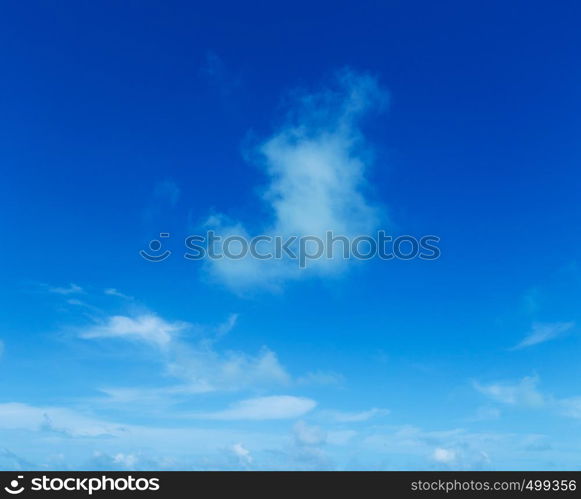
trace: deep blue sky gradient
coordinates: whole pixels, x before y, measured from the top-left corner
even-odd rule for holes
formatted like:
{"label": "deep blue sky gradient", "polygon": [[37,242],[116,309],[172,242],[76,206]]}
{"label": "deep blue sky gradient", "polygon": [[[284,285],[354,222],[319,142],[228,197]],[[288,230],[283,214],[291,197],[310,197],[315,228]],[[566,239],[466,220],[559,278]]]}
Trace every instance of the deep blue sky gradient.
{"label": "deep blue sky gradient", "polygon": [[[333,372],[341,379],[336,386],[298,385],[272,392],[308,397],[319,402],[307,423],[327,427],[326,410],[356,412],[374,407],[390,409],[390,414],[355,430],[361,435],[393,435],[409,425],[427,432],[466,431],[466,441],[445,444],[445,435],[417,437],[455,454],[448,463],[432,459],[431,450],[401,451],[365,442],[325,448],[329,461],[304,464],[273,458],[249,437],[244,446],[255,452],[255,467],[474,468],[561,468],[578,466],[579,419],[563,415],[563,400],[581,396],[578,325],[559,338],[521,350],[511,350],[536,324],[579,322],[581,65],[580,5],[575,2],[214,2],[30,2],[4,4],[0,18],[0,207],[0,275],[1,403],[17,402],[37,407],[67,407],[126,424],[182,427],[179,410],[211,411],[266,391],[196,395],[162,416],[126,413],[91,403],[101,386],[163,386],[169,383],[150,352],[79,340],[73,331],[91,322],[91,311],[81,311],[47,289],[76,283],[87,292],[78,298],[112,314],[129,313],[117,299],[102,292],[114,287],[166,320],[215,325],[238,313],[236,329],[222,340],[223,349],[256,352],[266,344],[294,377],[310,371]],[[436,262],[367,262],[334,279],[307,279],[288,283],[282,292],[258,291],[241,296],[207,279],[200,264],[177,257],[154,266],[137,255],[162,230],[180,236],[168,242],[175,256],[182,253],[181,239],[216,211],[257,226],[269,215],[259,194],[269,180],[247,155],[284,122],[285,109],[296,89],[319,90],[343,67],[372,74],[389,93],[388,112],[369,115],[362,128],[376,156],[368,172],[368,200],[385,208],[391,229],[404,234],[441,236],[442,257]],[[0,444],[38,467],[95,467],[93,452],[163,455],[154,445],[108,443],[106,452],[99,441],[57,442],[35,451],[20,435]],[[527,376],[533,377],[544,401],[540,408],[488,398],[474,386],[500,384],[515,387]],[[511,443],[491,454],[475,435],[487,433],[543,442],[537,450],[518,452]],[[262,424],[192,422],[193,426],[261,431]],[[176,468],[201,467],[205,450],[176,457]],[[181,193],[174,206],[155,191],[169,180]],[[268,430],[287,435],[294,422],[267,422]],[[482,406],[495,418],[475,417]],[[230,467],[233,463],[211,462],[210,467]],[[52,461],[50,455],[61,453],[64,461]],[[472,459],[482,451],[488,458]]]}

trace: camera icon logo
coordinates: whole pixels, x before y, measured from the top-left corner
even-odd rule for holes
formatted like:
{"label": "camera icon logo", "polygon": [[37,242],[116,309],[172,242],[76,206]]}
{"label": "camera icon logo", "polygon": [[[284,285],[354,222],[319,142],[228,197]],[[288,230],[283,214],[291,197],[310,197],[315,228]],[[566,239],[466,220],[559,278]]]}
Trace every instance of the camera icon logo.
{"label": "camera icon logo", "polygon": [[[171,255],[171,251],[167,250],[161,253],[159,253],[162,247],[162,244],[159,240],[155,239],[149,242],[149,250],[155,254],[151,254],[144,250],[140,250],[139,253],[144,259],[153,262],[158,262],[162,261],[166,259]],[[160,233],[159,236],[161,238],[169,238],[171,234],[167,233]]]}
{"label": "camera icon logo", "polygon": [[4,486],[4,490],[10,494],[14,495],[19,494],[24,491],[24,487],[22,485],[19,489],[19,485],[20,485],[18,480],[22,479],[23,479],[23,475],[19,475],[17,481],[15,478],[11,481],[9,486],[5,487]]}

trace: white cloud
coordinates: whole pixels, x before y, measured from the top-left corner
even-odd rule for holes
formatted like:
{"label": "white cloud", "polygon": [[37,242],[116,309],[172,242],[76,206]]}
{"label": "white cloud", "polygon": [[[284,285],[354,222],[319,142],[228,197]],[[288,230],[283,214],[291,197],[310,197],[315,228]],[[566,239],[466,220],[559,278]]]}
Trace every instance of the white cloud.
{"label": "white cloud", "polygon": [[114,296],[120,298],[131,300],[133,299],[132,297],[123,293],[119,291],[115,288],[108,288],[104,290],[104,294],[111,296]]}
{"label": "white cloud", "polygon": [[133,454],[129,454],[117,453],[113,458],[113,463],[118,466],[123,467],[121,468],[132,470],[138,462],[138,457]]}
{"label": "white cloud", "polygon": [[[43,407],[13,402],[0,405],[0,438],[5,446],[21,450],[38,467],[74,470],[85,469],[190,469],[201,466],[204,459],[210,456],[223,454],[225,448],[233,451],[232,442],[251,442],[253,449],[262,450],[283,446],[285,437],[261,426],[258,430],[237,430],[230,428],[196,428],[190,420],[177,427],[175,418],[169,426],[125,424],[105,420],[75,409],[63,407]],[[0,463],[6,468],[16,468],[18,463],[7,465],[6,458],[11,454],[0,449]],[[235,448],[242,458],[246,445]],[[32,469],[30,463],[23,468]],[[63,451],[55,455],[57,449]],[[252,456],[246,455],[246,461]]]}
{"label": "white cloud", "polygon": [[581,395],[576,397],[572,397],[561,399],[558,403],[561,409],[562,414],[568,417],[576,418],[577,419],[581,419]]}
{"label": "white cloud", "polygon": [[480,392],[494,400],[505,404],[532,407],[539,407],[545,405],[545,398],[537,389],[538,378],[536,376],[530,377],[525,377],[517,383],[496,383],[485,385],[474,383],[475,388]]}
{"label": "white cloud", "polygon": [[537,388],[538,378],[536,377],[526,377],[516,383],[496,383],[488,385],[483,385],[475,384],[475,388],[484,394],[496,401],[510,405],[536,408],[543,407],[554,413],[571,418],[581,419],[581,396],[575,396],[563,398],[558,398],[550,395],[543,395]]}
{"label": "white cloud", "polygon": [[98,322],[78,330],[77,335],[81,338],[89,340],[113,339],[139,342],[154,348],[159,354],[159,360],[164,367],[166,375],[181,380],[177,385],[153,388],[141,387],[101,387],[101,391],[109,397],[102,402],[117,403],[143,402],[148,403],[160,402],[164,399],[222,390],[226,391],[291,384],[291,377],[279,361],[278,356],[266,347],[262,347],[255,355],[239,351],[219,351],[216,346],[218,341],[235,328],[238,318],[238,314],[232,314],[223,322],[213,327],[201,326],[182,321],[169,321],[148,310],[135,315],[118,315],[106,317]]}
{"label": "white cloud", "polygon": [[[334,87],[300,97],[283,127],[259,147],[259,156],[270,183],[264,194],[264,199],[272,213],[272,222],[263,229],[262,234],[289,236],[317,236],[324,239],[327,231],[346,236],[368,234],[376,227],[379,218],[378,211],[365,197],[366,178],[365,171],[371,155],[359,128],[359,120],[368,110],[380,108],[386,99],[375,79],[367,75],[344,71],[337,76]],[[286,259],[272,260],[260,260],[246,258],[238,260],[224,259],[210,261],[210,270],[213,276],[232,288],[238,289],[253,286],[278,287],[284,280],[297,278],[303,275],[295,262]],[[334,274],[343,270],[346,263],[341,257],[311,260],[309,268],[319,274]],[[248,231],[239,223],[229,223],[221,216],[211,218],[208,224],[223,236],[236,234],[248,237]]]}
{"label": "white cloud", "polygon": [[[109,396],[108,401],[125,403],[138,401],[151,402],[169,397],[222,390],[238,390],[251,387],[291,384],[291,377],[280,363],[276,354],[264,346],[255,356],[239,351],[218,351],[215,345],[216,341],[233,329],[237,321],[237,314],[230,315],[226,321],[213,328],[205,328],[181,321],[168,321],[150,312],[134,316],[110,316],[99,323],[80,330],[78,336],[84,339],[118,339],[142,342],[158,350],[167,375],[181,380],[182,384],[161,388],[141,388],[105,387],[100,390]],[[195,330],[195,335],[185,335],[186,331]],[[187,336],[195,336],[195,341],[187,341]]]}
{"label": "white cloud", "polygon": [[440,463],[446,464],[450,464],[454,462],[457,457],[457,452],[452,449],[448,449],[437,447],[432,454],[432,458],[436,461]]}
{"label": "white cloud", "polygon": [[145,314],[134,317],[122,316],[111,316],[102,324],[91,327],[81,332],[80,336],[85,339],[106,338],[116,338],[131,339],[157,345],[159,347],[165,347],[171,343],[177,333],[187,328],[189,324],[182,322],[169,322],[153,314]]}
{"label": "white cloud", "polygon": [[112,387],[104,387],[99,390],[108,396],[103,402],[124,404],[141,403],[158,405],[171,399],[188,397],[192,395],[220,391],[234,391],[252,388],[275,386],[285,386],[291,384],[291,377],[280,363],[275,353],[265,348],[254,356],[239,352],[229,352],[223,355],[206,346],[191,347],[183,345],[170,348],[168,355],[173,358],[166,363],[167,374],[179,379],[182,383],[158,388]]}
{"label": "white cloud", "polygon": [[155,388],[123,387],[103,387],[98,390],[106,396],[106,399],[99,398],[93,401],[106,404],[123,404],[130,405],[134,407],[138,404],[142,405],[144,404],[152,407],[161,408],[174,399],[215,391],[214,387],[207,384],[199,383],[201,384],[177,384]]}
{"label": "white cloud", "polygon": [[228,352],[224,354],[219,353],[207,345],[199,345],[195,347],[180,345],[175,348],[173,360],[167,366],[168,373],[183,380],[193,386],[207,387],[207,391],[220,390],[234,390],[246,388],[250,386],[286,385],[290,383],[291,377],[280,363],[276,354],[265,347],[255,356],[240,352]]}
{"label": "white cloud", "polygon": [[253,463],[253,458],[249,450],[240,443],[237,443],[233,445],[232,444],[231,449],[232,453],[237,457],[241,464],[245,465],[249,465]]}
{"label": "white cloud", "polygon": [[325,431],[321,427],[309,425],[301,420],[296,423],[293,427],[293,432],[296,442],[300,445],[320,445],[325,443],[327,436]]}
{"label": "white cloud", "polygon": [[73,283],[72,283],[65,287],[48,287],[48,291],[52,293],[63,295],[79,294],[83,294],[86,292],[81,287]]}
{"label": "white cloud", "polygon": [[312,410],[316,405],[315,401],[307,398],[291,396],[268,396],[242,400],[232,405],[227,409],[215,412],[194,414],[194,417],[203,419],[224,420],[260,420],[291,419],[300,417]]}
{"label": "white cloud", "polygon": [[122,426],[106,422],[95,418],[89,417],[71,409],[56,407],[39,407],[13,402],[0,404],[0,428],[15,430],[19,429],[39,431],[48,431],[78,437],[90,437],[119,435],[125,430]]}
{"label": "white cloud", "polygon": [[[19,456],[0,448],[0,465],[7,469],[59,469],[68,470],[91,469],[126,470],[241,469],[282,470],[365,469],[453,469],[462,470],[485,469],[537,469],[541,466],[572,469],[578,460],[578,448],[573,440],[550,435],[518,433],[471,432],[461,429],[429,431],[414,427],[361,426],[358,431],[327,431],[309,424],[295,424],[289,439],[284,421],[270,424],[263,419],[255,419],[243,424],[234,424],[231,418],[213,428],[211,422],[205,421],[199,426],[193,424],[191,414],[185,419],[175,412],[165,415],[167,424],[138,425],[107,421],[75,409],[60,407],[40,407],[14,403],[0,405],[0,436],[3,448],[15,450]],[[144,411],[139,420],[152,415]],[[159,422],[161,415],[157,414],[153,418]]]}
{"label": "white cloud", "polygon": [[558,322],[556,323],[537,323],[533,324],[531,332],[518,344],[512,349],[521,349],[549,341],[559,337],[574,327],[574,322]]}
{"label": "white cloud", "polygon": [[221,337],[229,333],[235,326],[237,322],[238,318],[238,314],[231,314],[226,321],[220,324],[216,328],[216,336]]}
{"label": "white cloud", "polygon": [[[364,439],[363,444],[366,448],[371,448],[398,456],[398,462],[394,469],[412,470],[417,469],[426,469],[426,464],[430,462],[438,468],[442,468],[458,470],[474,470],[487,469],[492,460],[490,456],[509,451],[513,452],[522,439],[519,435],[487,432],[469,432],[460,428],[441,431],[427,431],[414,426],[403,426],[393,428],[383,432],[370,435]],[[404,455],[408,460],[412,456],[418,456],[420,464],[411,465],[401,459]],[[515,462],[513,453],[513,460],[508,462]]]}
{"label": "white cloud", "polygon": [[390,411],[386,409],[373,408],[367,411],[353,412],[330,411],[326,413],[335,421],[341,423],[365,422],[375,417],[383,416],[388,415]]}

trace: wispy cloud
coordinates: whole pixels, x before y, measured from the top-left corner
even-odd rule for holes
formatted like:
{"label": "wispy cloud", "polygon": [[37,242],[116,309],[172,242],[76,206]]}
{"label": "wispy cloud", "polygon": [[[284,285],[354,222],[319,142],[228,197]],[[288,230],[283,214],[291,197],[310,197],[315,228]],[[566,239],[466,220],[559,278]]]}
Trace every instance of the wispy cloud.
{"label": "wispy cloud", "polygon": [[60,407],[39,407],[26,404],[12,402],[0,404],[0,428],[18,430],[47,431],[77,437],[87,437],[112,436],[121,434],[125,431],[122,425],[111,423],[84,415],[74,410]]}
{"label": "wispy cloud", "polygon": [[307,424],[306,422],[301,420],[296,423],[293,427],[293,433],[296,443],[300,445],[319,445],[324,444],[327,438],[327,434],[321,427]]}
{"label": "wispy cloud", "polygon": [[[471,432],[460,428],[432,431],[412,426],[387,426],[379,425],[359,426],[358,431],[330,429],[307,423],[302,418],[312,412],[316,401],[306,398],[279,395],[242,400],[221,411],[204,413],[173,411],[170,424],[161,424],[157,414],[155,424],[123,424],[78,409],[62,407],[46,407],[15,403],[0,404],[0,432],[4,447],[17,449],[24,457],[16,456],[8,450],[0,449],[0,466],[9,469],[31,469],[42,468],[74,470],[85,469],[159,469],[263,469],[333,469],[337,468],[392,469],[453,469],[462,470],[494,468],[526,467],[531,465],[531,452],[543,452],[548,460],[567,460],[561,462],[574,462],[578,453],[575,445],[562,441],[549,441],[547,435],[513,432]],[[54,454],[59,447],[67,450],[61,454]]]}
{"label": "wispy cloud", "polygon": [[474,387],[481,393],[487,396],[493,400],[504,404],[531,407],[539,407],[544,405],[546,401],[545,397],[541,394],[537,387],[539,381],[537,376],[528,376],[515,383],[502,382],[498,383],[486,384],[474,383]]}
{"label": "wispy cloud", "polygon": [[216,336],[219,338],[229,333],[235,326],[237,322],[238,318],[238,314],[231,314],[226,321],[218,325],[215,330]]}
{"label": "wispy cloud", "polygon": [[[12,402],[0,404],[0,432],[4,445],[27,449],[26,458],[20,458],[8,450],[0,448],[0,465],[5,469],[29,469],[44,468],[73,470],[88,469],[193,469],[217,469],[245,467],[253,459],[245,444],[232,444],[236,442],[251,442],[253,449],[261,450],[280,447],[284,441],[280,434],[265,429],[244,431],[227,428],[214,429],[206,427],[197,429],[190,420],[181,426],[167,426],[122,424],[97,417],[76,409],[61,407],[44,407]],[[224,462],[220,457],[225,451],[237,457],[234,461]],[[57,454],[56,449],[63,449],[63,454]]]}
{"label": "wispy cloud", "polygon": [[239,461],[241,465],[247,466],[251,465],[253,461],[253,458],[250,451],[241,443],[236,443],[231,446],[231,450],[234,455]]}
{"label": "wispy cloud", "polygon": [[549,341],[562,336],[573,328],[575,324],[574,322],[559,322],[555,323],[537,323],[533,324],[532,329],[528,335],[512,349],[516,350],[521,349]]}
{"label": "wispy cloud", "polygon": [[148,343],[154,344],[160,347],[167,347],[173,340],[178,333],[189,327],[189,324],[184,322],[169,322],[153,314],[144,314],[136,317],[120,316],[114,316],[110,317],[102,324],[93,326],[80,332],[80,337],[86,339],[109,338],[118,338],[142,341]]}
{"label": "wispy cloud", "polygon": [[183,344],[175,347],[173,360],[168,364],[168,373],[185,381],[191,386],[199,387],[208,391],[223,390],[238,390],[251,387],[286,385],[290,383],[291,377],[280,363],[277,354],[265,347],[255,355],[251,355],[241,352],[232,351],[224,353],[220,353],[207,344],[201,344],[193,347]]}
{"label": "wispy cloud", "polygon": [[581,419],[581,395],[576,397],[572,397],[561,399],[558,403],[560,409],[562,414],[568,417],[577,419]]}
{"label": "wispy cloud", "polygon": [[290,419],[297,418],[302,416],[315,408],[316,404],[314,400],[307,398],[282,395],[284,396],[273,396],[261,397],[243,400],[234,404],[228,408],[221,411],[206,413],[200,413],[193,416],[202,419],[225,420],[259,420]]}
{"label": "wispy cloud", "polygon": [[54,287],[48,286],[48,291],[51,293],[63,295],[84,294],[85,292],[83,288],[71,282],[68,286],[60,287]]}
{"label": "wispy cloud", "polygon": [[341,423],[351,423],[364,422],[368,421],[373,418],[387,415],[391,412],[386,409],[373,408],[365,411],[355,412],[329,411],[326,411],[325,414],[327,416],[332,420]]}
{"label": "wispy cloud", "polygon": [[553,413],[563,416],[577,419],[581,419],[581,396],[574,396],[561,398],[541,393],[537,387],[539,380],[537,376],[525,377],[515,383],[508,383],[506,382],[483,385],[476,383],[474,385],[476,389],[493,400],[508,405],[532,408],[539,408],[543,407]]}
{"label": "wispy cloud", "polygon": [[133,300],[133,297],[132,297],[121,292],[115,288],[108,288],[104,290],[104,294],[107,295],[125,299],[129,300]]}
{"label": "wispy cloud", "polygon": [[146,312],[137,315],[109,316],[98,323],[81,329],[78,333],[79,338],[91,340],[118,340],[139,342],[158,350],[167,375],[180,380],[180,384],[162,388],[140,388],[106,387],[101,390],[109,396],[109,402],[151,401],[166,397],[175,397],[221,390],[238,390],[250,387],[285,385],[291,384],[291,377],[280,363],[276,354],[264,346],[254,355],[238,351],[229,351],[221,352],[216,349],[216,342],[235,327],[238,315],[231,314],[226,321],[213,328],[206,328],[210,335],[203,335],[203,329],[182,321],[168,321],[151,312]]}

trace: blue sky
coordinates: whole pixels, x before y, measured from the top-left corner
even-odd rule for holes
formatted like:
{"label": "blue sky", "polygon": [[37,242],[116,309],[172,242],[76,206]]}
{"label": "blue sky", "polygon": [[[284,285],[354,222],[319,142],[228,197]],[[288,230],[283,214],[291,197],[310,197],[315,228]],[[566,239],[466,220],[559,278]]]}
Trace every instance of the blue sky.
{"label": "blue sky", "polygon": [[[0,23],[0,81],[1,255],[0,320],[0,469],[570,469],[578,466],[581,416],[579,201],[580,65],[579,6],[572,2],[417,2],[316,2],[269,5],[231,2],[215,5],[168,2],[33,3],[6,5]],[[266,261],[237,266],[184,260],[183,238],[210,225],[223,233],[306,233],[327,227],[357,234],[383,228],[391,233],[440,236],[439,260],[350,262],[296,273]],[[173,254],[159,264],[145,261],[138,253],[163,231],[172,235],[162,242]]]}

